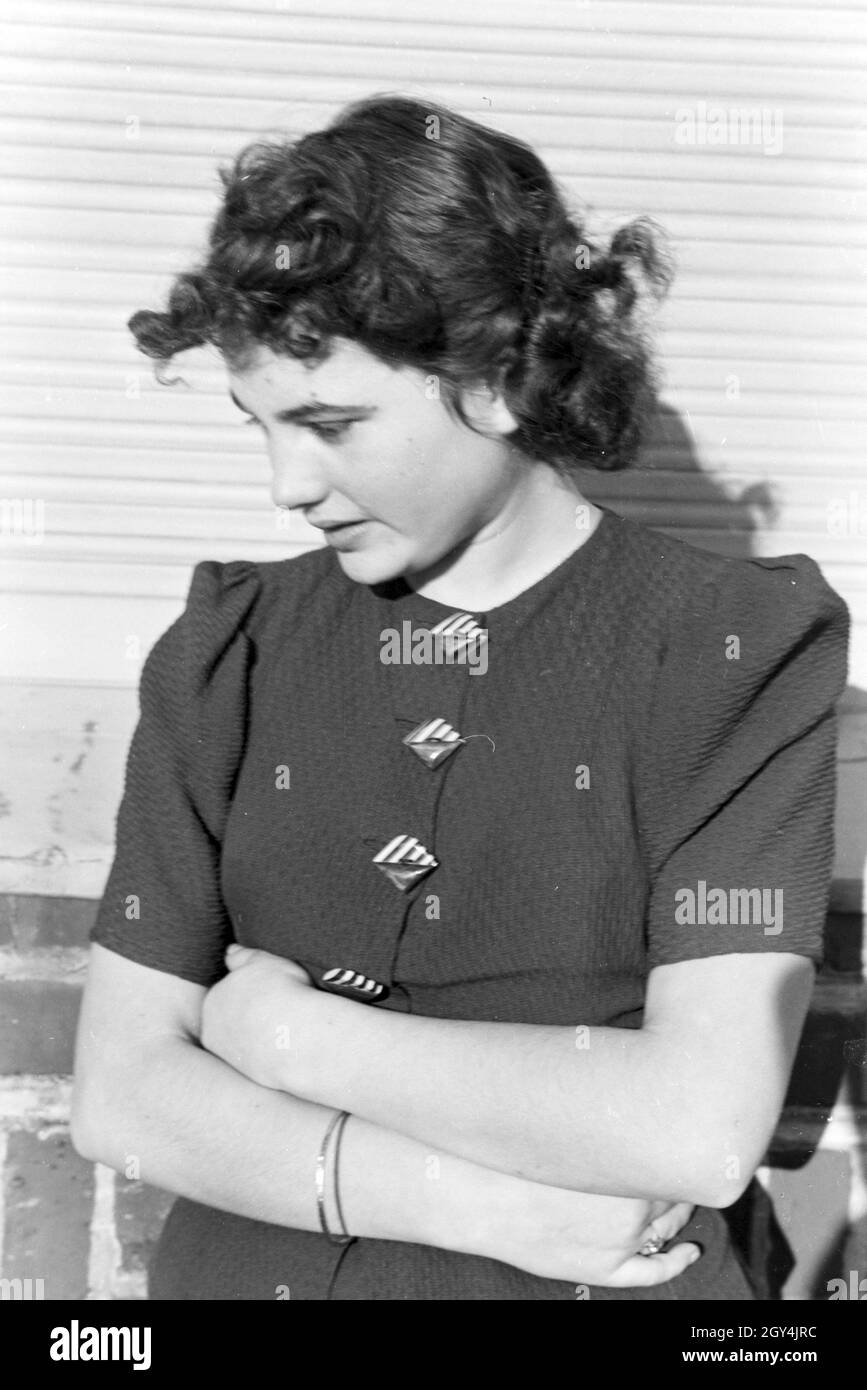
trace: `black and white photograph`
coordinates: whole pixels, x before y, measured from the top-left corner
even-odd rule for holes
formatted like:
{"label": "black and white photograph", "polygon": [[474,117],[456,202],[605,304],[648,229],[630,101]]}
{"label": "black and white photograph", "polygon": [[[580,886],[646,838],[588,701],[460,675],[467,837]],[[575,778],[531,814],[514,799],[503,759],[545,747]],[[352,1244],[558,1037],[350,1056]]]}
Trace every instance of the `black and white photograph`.
{"label": "black and white photograph", "polygon": [[438,0],[11,0],[0,21],[3,152],[0,549],[0,1293],[7,1304],[59,1303],[27,1348],[37,1365],[115,1361],[160,1375],[170,1367],[150,1328],[218,1328],[213,1311],[156,1306],[227,1301],[289,1304],[267,1322],[275,1336],[313,1330],[295,1302],[572,1301],[584,1335],[622,1338],[646,1367],[657,1317],[666,1362],[824,1362],[823,1303],[867,1300],[867,1066],[864,908],[867,849],[867,86],[864,6],[675,0]]}

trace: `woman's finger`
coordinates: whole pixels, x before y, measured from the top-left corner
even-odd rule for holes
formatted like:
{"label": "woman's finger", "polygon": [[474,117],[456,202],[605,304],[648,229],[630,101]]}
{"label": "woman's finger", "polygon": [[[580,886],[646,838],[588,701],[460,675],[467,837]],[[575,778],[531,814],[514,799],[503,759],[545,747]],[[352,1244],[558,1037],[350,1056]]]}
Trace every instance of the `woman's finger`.
{"label": "woman's finger", "polygon": [[628,1258],[606,1282],[609,1287],[649,1287],[664,1283],[678,1276],[701,1256],[701,1249],[692,1243],[680,1243],[668,1251],[650,1256],[636,1256]]}
{"label": "woman's finger", "polygon": [[248,964],[257,953],[255,949],[242,946],[236,943],[232,943],[227,949],[225,955],[225,963],[230,971]]}
{"label": "woman's finger", "polygon": [[676,1204],[662,1215],[654,1218],[648,1226],[646,1234],[650,1235],[654,1231],[667,1243],[672,1240],[690,1220],[695,1209],[694,1205],[684,1202]]}

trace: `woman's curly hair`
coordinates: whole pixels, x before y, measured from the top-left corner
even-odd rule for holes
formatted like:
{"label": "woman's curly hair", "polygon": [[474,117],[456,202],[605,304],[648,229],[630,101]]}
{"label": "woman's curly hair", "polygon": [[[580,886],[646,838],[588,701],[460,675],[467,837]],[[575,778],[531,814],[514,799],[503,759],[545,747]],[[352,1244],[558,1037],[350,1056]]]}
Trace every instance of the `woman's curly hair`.
{"label": "woman's curly hair", "polygon": [[211,342],[234,368],[244,370],[260,343],[279,354],[322,361],[335,337],[351,339],[393,366],[406,365],[439,378],[445,405],[463,420],[458,390],[482,381],[499,384],[519,429],[508,437],[524,454],[559,467],[621,468],[633,461],[653,393],[652,360],[641,313],[649,295],[663,294],[671,276],[657,227],[645,218],[619,229],[606,252],[589,242],[541,160],[526,144],[434,104],[384,94],[351,104],[325,129],[296,140],[263,141],[249,145],[221,175],[225,195],[210,232],[208,255],[201,267],[176,277],[165,312],[139,311],[128,322],[141,350],[162,363],[184,349]]}

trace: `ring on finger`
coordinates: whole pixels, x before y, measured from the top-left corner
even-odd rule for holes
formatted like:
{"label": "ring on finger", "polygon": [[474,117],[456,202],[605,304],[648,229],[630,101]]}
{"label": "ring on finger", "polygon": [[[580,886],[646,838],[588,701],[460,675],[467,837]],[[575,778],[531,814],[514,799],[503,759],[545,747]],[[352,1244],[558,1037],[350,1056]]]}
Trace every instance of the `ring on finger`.
{"label": "ring on finger", "polygon": [[638,1253],[642,1256],[650,1256],[659,1252],[666,1243],[666,1239],[658,1233],[655,1228],[652,1221],[649,1225],[651,1234],[647,1236],[640,1246]]}

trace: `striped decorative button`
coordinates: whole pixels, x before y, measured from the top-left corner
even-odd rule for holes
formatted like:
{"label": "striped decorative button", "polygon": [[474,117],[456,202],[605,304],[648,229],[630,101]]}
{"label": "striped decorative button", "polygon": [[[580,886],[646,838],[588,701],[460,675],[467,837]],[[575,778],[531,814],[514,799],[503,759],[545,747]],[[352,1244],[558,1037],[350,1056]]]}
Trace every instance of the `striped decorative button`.
{"label": "striped decorative button", "polygon": [[319,983],[323,989],[365,1002],[372,1002],[384,999],[389,993],[387,987],[364,975],[351,969],[334,968],[324,972]]}
{"label": "striped decorative button", "polygon": [[402,892],[406,892],[439,865],[438,862],[415,837],[401,834],[397,836],[375,855],[372,862],[381,870],[394,886]]}
{"label": "striped decorative button", "polygon": [[459,733],[442,718],[434,718],[423,722],[402,740],[423,762],[430,769],[435,768],[457,750],[461,742]]}
{"label": "striped decorative button", "polygon": [[436,642],[448,647],[453,653],[469,646],[472,641],[480,644],[487,640],[487,632],[478,625],[470,613],[460,612],[443,619],[430,630]]}

